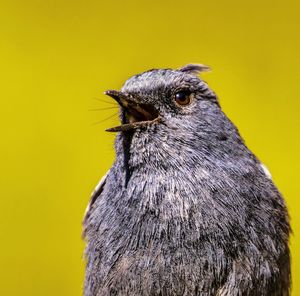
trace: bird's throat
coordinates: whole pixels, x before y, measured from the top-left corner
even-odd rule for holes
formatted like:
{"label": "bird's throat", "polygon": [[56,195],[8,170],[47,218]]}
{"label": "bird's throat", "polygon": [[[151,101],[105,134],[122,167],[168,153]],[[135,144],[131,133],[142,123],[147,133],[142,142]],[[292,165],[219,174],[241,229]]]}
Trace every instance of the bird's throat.
{"label": "bird's throat", "polygon": [[129,131],[125,133],[123,133],[123,138],[122,136],[123,146],[124,164],[125,172],[125,189],[127,186],[129,181],[132,174],[132,170],[129,164],[130,158],[130,149],[134,131]]}

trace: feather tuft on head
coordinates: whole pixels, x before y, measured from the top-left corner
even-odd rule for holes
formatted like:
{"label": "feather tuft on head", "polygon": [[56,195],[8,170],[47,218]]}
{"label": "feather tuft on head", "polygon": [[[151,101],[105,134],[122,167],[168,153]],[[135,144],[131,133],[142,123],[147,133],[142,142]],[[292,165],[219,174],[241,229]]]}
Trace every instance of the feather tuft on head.
{"label": "feather tuft on head", "polygon": [[190,74],[197,75],[202,72],[206,72],[211,70],[212,69],[208,66],[201,64],[188,64],[178,69],[179,71]]}

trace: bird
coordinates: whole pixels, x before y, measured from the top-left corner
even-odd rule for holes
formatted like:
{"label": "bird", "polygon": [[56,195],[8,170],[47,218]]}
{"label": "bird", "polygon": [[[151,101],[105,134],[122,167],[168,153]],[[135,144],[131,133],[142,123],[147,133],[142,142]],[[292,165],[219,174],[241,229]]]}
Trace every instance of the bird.
{"label": "bird", "polygon": [[86,242],[85,254],[86,262],[83,292],[85,296],[191,296],[289,296],[291,281],[289,241],[291,230],[286,203],[275,185],[267,168],[247,147],[237,128],[223,112],[216,94],[201,77],[201,73],[211,68],[201,64],[188,64],[180,68],[152,69],[130,77],[119,90],[109,90],[104,93],[118,103],[120,112],[120,125],[106,129],[116,133],[115,148],[116,157],[112,166],[93,192],[83,222],[83,235]]}

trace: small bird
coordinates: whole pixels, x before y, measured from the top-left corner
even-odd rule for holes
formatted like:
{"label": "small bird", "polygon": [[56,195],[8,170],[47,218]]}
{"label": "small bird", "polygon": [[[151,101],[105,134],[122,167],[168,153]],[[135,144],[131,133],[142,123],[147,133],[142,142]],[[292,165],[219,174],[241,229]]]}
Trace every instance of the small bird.
{"label": "small bird", "polygon": [[287,208],[267,169],[246,146],[237,129],[221,110],[217,96],[198,75],[208,69],[207,65],[189,64],[179,69],[153,69],[134,76],[127,80],[120,91],[110,90],[105,92],[119,104],[121,125],[109,128],[108,132],[118,132],[115,143],[116,159],[110,170],[102,179],[92,195],[83,223],[83,232],[86,242],[86,269],[84,289],[84,296],[191,296],[288,296],[290,292],[290,255],[288,246],[290,230]]}

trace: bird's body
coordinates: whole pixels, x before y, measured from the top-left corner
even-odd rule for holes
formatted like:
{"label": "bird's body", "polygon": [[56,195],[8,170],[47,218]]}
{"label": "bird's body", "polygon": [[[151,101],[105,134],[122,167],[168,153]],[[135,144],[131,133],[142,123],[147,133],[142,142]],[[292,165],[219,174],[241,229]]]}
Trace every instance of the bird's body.
{"label": "bird's body", "polygon": [[[121,118],[126,130],[120,127],[115,146],[117,156],[113,166],[94,193],[84,224],[84,230],[87,241],[86,255],[87,259],[85,286],[85,296],[103,295],[158,296],[187,296],[192,295],[215,296],[236,295],[289,296],[290,273],[289,251],[288,247],[289,227],[287,212],[282,198],[263,166],[245,145],[236,128],[220,109],[216,96],[195,74],[191,65],[179,70],[153,70],[134,77],[127,81],[122,90],[128,101],[138,102],[142,109],[137,114],[138,107],[125,106],[115,93],[111,95],[122,105]],[[181,91],[191,98],[186,105],[176,99],[183,96]],[[137,118],[142,111],[145,118]]]}

